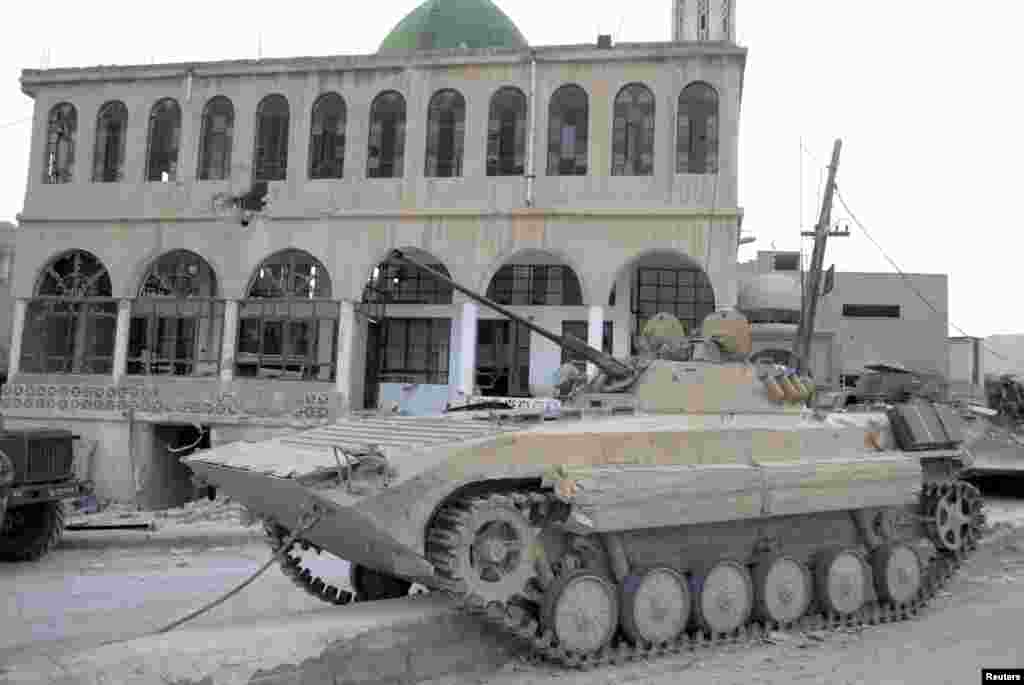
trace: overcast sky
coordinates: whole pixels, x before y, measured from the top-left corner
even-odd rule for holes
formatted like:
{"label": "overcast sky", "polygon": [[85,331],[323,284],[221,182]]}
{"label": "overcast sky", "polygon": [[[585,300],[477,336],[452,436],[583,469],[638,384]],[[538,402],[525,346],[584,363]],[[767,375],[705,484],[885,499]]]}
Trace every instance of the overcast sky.
{"label": "overcast sky", "polygon": [[[844,140],[838,180],[844,197],[875,240],[905,272],[949,273],[951,323],[974,335],[1024,332],[1024,308],[1015,303],[1024,282],[1020,216],[1002,207],[1020,191],[1024,111],[1016,33],[1024,18],[1024,4],[1006,0],[977,0],[971,3],[933,3],[922,0],[737,0],[738,42],[749,49],[740,126],[740,203],[745,211],[744,232],[758,241],[741,249],[741,260],[769,247],[810,250],[798,232],[814,225],[826,163],[835,137]],[[305,0],[277,4],[183,0],[162,5],[111,0],[96,4],[57,0],[44,4],[20,4],[0,43],[0,220],[13,220],[24,204],[32,101],[20,92],[19,77],[22,68],[56,67],[255,58],[261,42],[263,57],[373,53],[384,36],[420,0],[376,0],[372,3]],[[634,0],[620,5],[582,0],[497,0],[532,45],[592,42],[600,32],[622,41],[670,40],[671,0]],[[851,221],[851,237],[830,239],[826,262],[848,271],[894,271],[889,262]],[[848,217],[839,204],[833,217],[841,222]]]}

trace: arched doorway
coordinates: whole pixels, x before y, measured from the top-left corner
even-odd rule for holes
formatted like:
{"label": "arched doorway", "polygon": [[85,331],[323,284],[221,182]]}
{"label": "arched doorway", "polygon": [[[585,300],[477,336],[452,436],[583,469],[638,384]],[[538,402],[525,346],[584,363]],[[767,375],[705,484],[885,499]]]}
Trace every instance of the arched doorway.
{"label": "arched doorway", "polygon": [[706,316],[714,312],[716,308],[715,292],[704,269],[690,257],[682,253],[667,251],[654,251],[635,258],[620,270],[609,298],[609,307],[629,321],[630,339],[629,354],[637,354],[636,340],[646,321],[661,311],[676,316],[684,326],[687,336],[696,334]]}
{"label": "arched doorway", "polygon": [[[364,286],[362,301],[367,313],[364,407],[377,408],[382,398],[382,385],[389,398],[393,389],[389,385],[448,386],[449,380],[451,317],[447,307],[452,304],[453,292],[451,286],[416,268],[388,258],[373,268]],[[402,252],[448,276],[450,272],[437,258],[418,248],[405,248]],[[444,305],[443,312],[430,308]]]}
{"label": "arched doorway", "polygon": [[235,373],[240,377],[257,377],[283,380],[334,381],[336,377],[337,338],[339,303],[331,298],[331,277],[322,263],[306,251],[288,248],[265,259],[254,272],[247,289],[247,298],[240,303]]}
{"label": "arched doorway", "polygon": [[126,373],[137,375],[216,376],[219,369],[224,314],[223,303],[214,299],[217,295],[217,281],[212,268],[201,256],[186,250],[174,250],[162,255],[151,264],[142,281],[137,299],[132,303]]}

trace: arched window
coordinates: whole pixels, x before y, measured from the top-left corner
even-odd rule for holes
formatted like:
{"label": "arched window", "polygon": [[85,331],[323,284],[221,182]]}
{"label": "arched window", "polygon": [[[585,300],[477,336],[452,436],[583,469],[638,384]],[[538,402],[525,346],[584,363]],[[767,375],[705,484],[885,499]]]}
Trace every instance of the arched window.
{"label": "arched window", "polygon": [[310,139],[309,172],[310,179],[339,179],[343,177],[346,137],[345,133],[347,112],[345,102],[339,94],[331,92],[319,97],[313,107]]}
{"label": "arched window", "polygon": [[128,112],[124,104],[118,100],[105,104],[98,113],[94,159],[93,182],[116,182],[122,180],[123,172]]}
{"label": "arched window", "polygon": [[336,337],[339,313],[339,302],[331,300],[331,279],[326,269],[315,257],[301,250],[290,249],[272,255],[260,264],[250,283],[246,299],[240,305],[236,360],[236,374],[241,377],[261,377],[299,380],[330,381],[335,379]]}
{"label": "arched window", "polygon": [[715,174],[718,170],[718,95],[710,85],[700,82],[689,84],[680,94],[678,107],[677,134],[677,173],[706,174]]}
{"label": "arched window", "polygon": [[560,265],[530,264],[506,265],[500,268],[490,282],[486,297],[500,304],[518,305],[583,306],[580,282],[572,267]]}
{"label": "arched window", "polygon": [[112,369],[118,303],[112,297],[111,280],[105,266],[93,254],[80,250],[73,250],[52,261],[42,272],[37,282],[36,295],[27,305],[20,364],[22,370],[29,373],[110,374]]}
{"label": "arched window", "polygon": [[635,323],[634,337],[640,334],[646,321],[662,311],[671,314],[680,320],[687,334],[694,334],[700,327],[705,317],[715,311],[715,297],[712,285],[705,271],[697,265],[682,267],[638,266],[632,294],[632,311]]}
{"label": "arched window", "polygon": [[75,147],[75,138],[77,130],[77,112],[74,106],[69,103],[61,103],[50,109],[47,126],[46,155],[44,163],[44,183],[70,183],[73,177],[73,171]]}
{"label": "arched window", "polygon": [[256,139],[253,160],[253,181],[278,181],[286,179],[289,126],[289,104],[283,96],[275,94],[265,97],[258,106],[256,117]]}
{"label": "arched window", "polygon": [[233,105],[227,97],[216,96],[208,101],[204,109],[200,139],[199,163],[198,180],[224,180],[230,178],[234,112]]}
{"label": "arched window", "polygon": [[177,174],[181,113],[178,103],[174,99],[166,98],[156,102],[151,111],[149,121],[147,165],[147,181],[175,181]]}
{"label": "arched window", "polygon": [[426,150],[425,175],[429,177],[456,177],[462,175],[462,171],[465,125],[465,102],[463,96],[457,91],[448,89],[437,92],[432,98],[429,105]]}
{"label": "arched window", "polygon": [[186,250],[174,250],[163,255],[151,265],[144,278],[137,298],[133,303],[128,345],[127,374],[214,377],[218,375],[224,313],[223,303],[213,299],[217,294],[217,282],[212,268],[201,256]]}
{"label": "arched window", "polygon": [[367,175],[371,178],[397,178],[403,175],[406,116],[406,104],[402,95],[394,91],[388,91],[378,95],[372,104],[367,169]]}
{"label": "arched window", "polygon": [[588,123],[589,111],[587,94],[581,87],[569,84],[561,87],[552,95],[549,111],[548,175],[586,175],[588,164]]}
{"label": "arched window", "polygon": [[519,89],[512,87],[503,87],[493,95],[490,104],[487,145],[487,176],[523,175],[524,165],[526,142],[526,126],[527,104],[526,96]]}
{"label": "arched window", "polygon": [[613,153],[612,176],[644,176],[653,174],[654,137],[655,127],[655,102],[652,92],[644,85],[635,83],[626,86],[619,91],[614,104],[614,118],[612,140]]}

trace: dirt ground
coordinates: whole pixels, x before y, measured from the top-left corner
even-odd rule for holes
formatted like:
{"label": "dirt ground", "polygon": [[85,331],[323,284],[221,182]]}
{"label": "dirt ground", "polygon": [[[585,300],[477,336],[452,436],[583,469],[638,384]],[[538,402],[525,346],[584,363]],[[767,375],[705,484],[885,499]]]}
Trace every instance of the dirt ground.
{"label": "dirt ground", "polygon": [[674,685],[692,683],[784,685],[789,683],[842,685],[898,683],[953,684],[980,682],[981,668],[1024,668],[1024,640],[1020,639],[1024,613],[1024,531],[1003,524],[992,533],[992,541],[985,545],[917,620],[834,633],[775,633],[769,643],[734,647],[587,672],[575,672],[518,664],[506,666],[503,672],[490,678],[445,678],[428,681],[430,685],[610,685],[622,682],[637,685]]}

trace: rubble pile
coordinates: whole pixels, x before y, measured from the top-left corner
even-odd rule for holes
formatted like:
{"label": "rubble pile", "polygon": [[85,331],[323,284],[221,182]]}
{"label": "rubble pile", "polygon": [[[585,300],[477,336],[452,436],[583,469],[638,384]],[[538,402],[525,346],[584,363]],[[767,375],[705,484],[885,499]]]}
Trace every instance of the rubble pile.
{"label": "rubble pile", "polygon": [[256,522],[242,505],[228,497],[219,496],[212,500],[204,497],[187,503],[179,507],[155,510],[143,509],[135,505],[116,502],[108,502],[92,510],[84,508],[74,512],[70,518],[72,523],[107,525],[143,522],[157,522],[161,525],[213,524],[246,527],[254,526]]}
{"label": "rubble pile", "polygon": [[255,524],[245,507],[229,498],[217,496],[214,500],[203,498],[188,502],[182,507],[166,509],[153,512],[155,518],[183,524],[204,523],[225,523],[249,526]]}

